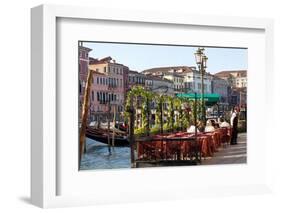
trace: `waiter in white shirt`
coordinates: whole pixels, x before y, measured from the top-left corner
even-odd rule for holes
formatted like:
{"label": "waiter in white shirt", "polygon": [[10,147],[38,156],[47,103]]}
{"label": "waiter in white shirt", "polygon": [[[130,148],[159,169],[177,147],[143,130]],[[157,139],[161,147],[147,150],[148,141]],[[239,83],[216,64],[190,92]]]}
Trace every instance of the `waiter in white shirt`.
{"label": "waiter in white shirt", "polygon": [[231,123],[232,131],[232,135],[230,144],[232,145],[236,145],[237,144],[238,128],[238,115],[237,108],[235,107],[231,116],[230,123]]}

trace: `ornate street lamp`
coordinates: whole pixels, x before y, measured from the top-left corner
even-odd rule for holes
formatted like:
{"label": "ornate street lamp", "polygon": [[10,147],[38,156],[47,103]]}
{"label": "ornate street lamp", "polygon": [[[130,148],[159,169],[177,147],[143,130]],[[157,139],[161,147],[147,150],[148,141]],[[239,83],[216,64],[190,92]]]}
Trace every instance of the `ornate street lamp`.
{"label": "ornate street lamp", "polygon": [[195,59],[198,66],[200,67],[202,64],[204,52],[204,48],[198,48],[196,52],[195,53]]}
{"label": "ornate street lamp", "polygon": [[204,99],[204,76],[207,66],[207,62],[208,58],[207,57],[204,53],[205,48],[198,48],[196,52],[195,53],[195,59],[198,66],[199,71],[201,74],[201,103],[202,119],[205,126],[206,120],[205,104]]}

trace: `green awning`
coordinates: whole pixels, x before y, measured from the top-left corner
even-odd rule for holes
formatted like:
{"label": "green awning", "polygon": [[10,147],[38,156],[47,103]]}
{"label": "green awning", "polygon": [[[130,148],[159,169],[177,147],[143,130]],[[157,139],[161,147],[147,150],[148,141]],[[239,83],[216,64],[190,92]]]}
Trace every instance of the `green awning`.
{"label": "green awning", "polygon": [[[204,99],[207,105],[209,105],[216,104],[220,99],[220,95],[216,93],[212,93],[210,94],[204,94]],[[180,94],[175,95],[180,98],[195,99],[195,93],[184,93]],[[197,100],[200,100],[201,98],[201,94],[196,94]]]}

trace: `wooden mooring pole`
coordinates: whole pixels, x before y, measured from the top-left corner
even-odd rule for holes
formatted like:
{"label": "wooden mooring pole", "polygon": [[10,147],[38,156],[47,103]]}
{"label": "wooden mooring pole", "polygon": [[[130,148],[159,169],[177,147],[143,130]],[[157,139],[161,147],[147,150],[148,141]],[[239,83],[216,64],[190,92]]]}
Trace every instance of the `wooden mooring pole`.
{"label": "wooden mooring pole", "polygon": [[83,103],[81,113],[81,125],[79,139],[79,166],[82,158],[83,151],[85,148],[85,137],[87,122],[88,113],[89,109],[89,99],[92,82],[93,70],[89,70],[88,72],[86,85],[85,88],[83,99]]}
{"label": "wooden mooring pole", "polygon": [[134,136],[134,123],[135,111],[133,105],[133,95],[130,95],[130,115],[129,120],[130,118],[129,129],[129,138],[131,153],[131,167],[134,168],[136,167],[135,163],[134,150],[135,145]]}
{"label": "wooden mooring pole", "polygon": [[108,113],[107,118],[108,126],[107,130],[108,138],[108,150],[109,154],[111,154],[111,150],[110,137],[110,113],[111,109],[110,104],[110,100],[108,103]]}
{"label": "wooden mooring pole", "polygon": [[112,145],[114,148],[115,144],[115,132],[116,118],[116,105],[114,105],[113,108],[113,128],[112,141]]}

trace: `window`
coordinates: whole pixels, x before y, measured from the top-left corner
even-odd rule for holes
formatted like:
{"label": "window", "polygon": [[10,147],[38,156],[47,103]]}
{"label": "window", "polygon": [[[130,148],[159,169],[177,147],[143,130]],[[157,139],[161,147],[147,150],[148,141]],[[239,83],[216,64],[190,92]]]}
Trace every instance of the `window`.
{"label": "window", "polygon": [[104,73],[106,73],[106,67],[104,67]]}
{"label": "window", "polygon": [[200,89],[201,91],[201,83],[198,83],[197,85],[199,90]]}
{"label": "window", "polygon": [[97,84],[99,84],[99,77],[97,77]]}
{"label": "window", "polygon": [[94,91],[92,91],[92,101],[94,101]]}
{"label": "window", "polygon": [[117,79],[117,86],[119,86],[119,79]]}
{"label": "window", "polygon": [[98,91],[97,94],[97,101],[100,101],[100,95]]}
{"label": "window", "polygon": [[105,101],[105,93],[103,91],[103,99],[101,100]]}

